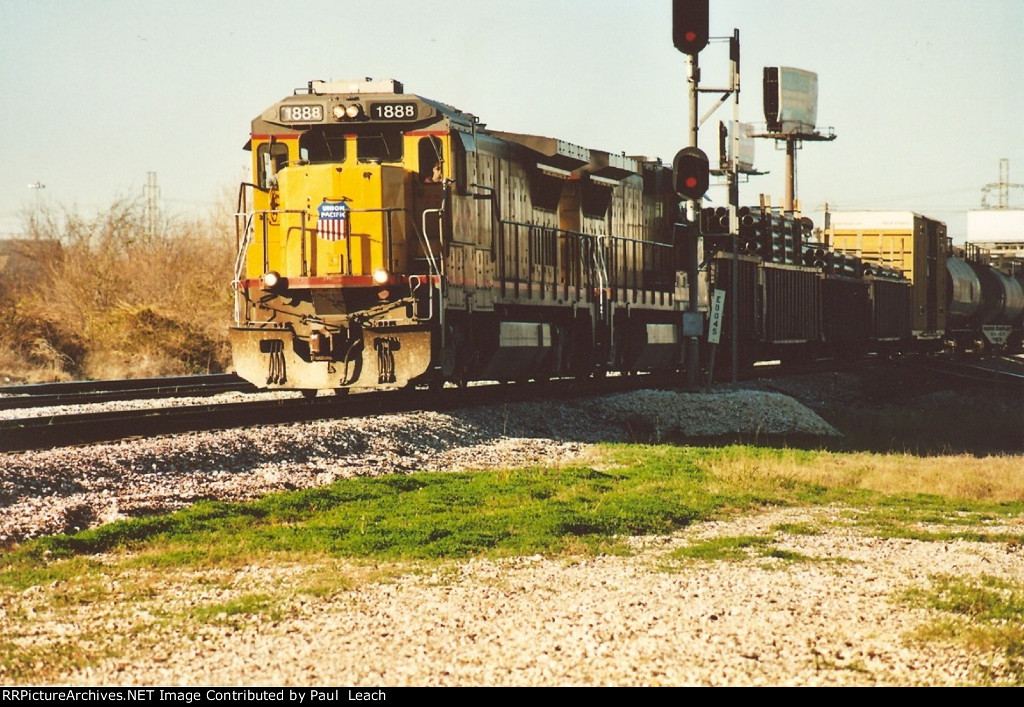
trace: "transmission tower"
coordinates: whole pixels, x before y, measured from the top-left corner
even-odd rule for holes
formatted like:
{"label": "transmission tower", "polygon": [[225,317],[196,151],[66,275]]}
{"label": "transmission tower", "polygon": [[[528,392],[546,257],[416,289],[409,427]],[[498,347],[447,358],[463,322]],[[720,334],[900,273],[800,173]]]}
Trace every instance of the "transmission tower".
{"label": "transmission tower", "polygon": [[[983,193],[981,205],[983,209],[1009,209],[1009,188],[1024,188],[1024,185],[1020,184],[1010,183],[1009,178],[1009,158],[1001,158],[999,165],[999,181],[985,185],[982,189]],[[994,207],[988,203],[988,196],[993,191],[997,191],[997,203]]]}

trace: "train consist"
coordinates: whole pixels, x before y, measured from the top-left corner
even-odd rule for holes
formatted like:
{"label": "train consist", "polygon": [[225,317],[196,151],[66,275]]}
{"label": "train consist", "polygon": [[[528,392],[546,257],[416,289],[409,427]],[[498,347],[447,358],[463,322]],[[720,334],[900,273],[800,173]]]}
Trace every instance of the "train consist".
{"label": "train consist", "polygon": [[[965,300],[957,271],[945,280],[947,242],[937,226],[913,243],[925,270],[906,272],[897,261],[814,240],[810,221],[761,207],[740,210],[740,238],[724,235],[720,212],[704,213],[700,263],[687,262],[694,233],[680,218],[671,169],[658,160],[581,147],[558,139],[491,130],[472,115],[431,99],[405,93],[399,81],[314,81],[266,110],[252,122],[253,180],[240,189],[235,321],[230,331],[236,372],[258,386],[302,390],[403,387],[475,380],[516,380],[677,369],[684,364],[684,339],[703,335],[712,290],[738,291],[738,342],[744,364],[760,359],[901,349],[917,339],[942,341],[948,325],[996,324],[980,311],[993,302],[983,287]],[[1009,295],[1000,315],[1019,342],[1020,309]],[[722,343],[731,343],[728,307]],[[696,308],[690,305],[690,287],[697,287]]]}
{"label": "train consist", "polygon": [[1024,280],[1019,272],[1016,278],[990,265],[985,253],[975,248],[953,249],[946,235],[944,224],[911,212],[876,211],[872,212],[840,212],[831,215],[828,233],[832,245],[838,251],[897,269],[913,283],[911,313],[914,337],[919,340],[931,340],[962,351],[1020,351],[1022,344],[1022,321],[1024,317]]}

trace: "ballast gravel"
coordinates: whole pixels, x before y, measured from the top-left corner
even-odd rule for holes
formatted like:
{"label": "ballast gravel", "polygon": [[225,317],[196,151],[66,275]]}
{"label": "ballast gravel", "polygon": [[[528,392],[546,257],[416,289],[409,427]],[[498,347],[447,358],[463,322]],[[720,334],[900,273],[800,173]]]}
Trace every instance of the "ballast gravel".
{"label": "ballast gravel", "polygon": [[[897,600],[901,592],[929,586],[935,574],[1020,581],[1024,574],[1024,551],[1009,543],[939,542],[876,538],[858,531],[849,508],[773,509],[726,521],[697,524],[671,536],[628,539],[633,555],[574,558],[521,557],[397,567],[334,560],[322,569],[302,564],[178,573],[150,585],[150,600],[91,602],[56,608],[35,605],[32,588],[0,610],[0,633],[24,646],[53,646],[91,633],[126,637],[119,653],[58,677],[55,683],[78,685],[512,685],[952,685],[1013,677],[1003,658],[911,637],[940,618],[937,612]],[[745,390],[697,396],[663,391],[644,391],[590,400],[510,404],[450,413],[424,412],[187,435],[2,456],[0,539],[6,544],[33,536],[80,529],[121,518],[180,508],[203,498],[250,499],[275,490],[315,486],[351,476],[568,463],[585,458],[593,442],[782,435],[833,435],[837,432],[811,411],[785,395]],[[743,561],[682,560],[674,551],[711,537],[756,536],[767,539],[779,555],[753,553]],[[286,598],[272,610],[213,618],[184,630],[160,617],[265,593]],[[350,580],[350,587],[324,595],[301,590],[317,570]],[[1024,534],[1024,519],[988,531]],[[0,684],[12,683],[0,665]]]}

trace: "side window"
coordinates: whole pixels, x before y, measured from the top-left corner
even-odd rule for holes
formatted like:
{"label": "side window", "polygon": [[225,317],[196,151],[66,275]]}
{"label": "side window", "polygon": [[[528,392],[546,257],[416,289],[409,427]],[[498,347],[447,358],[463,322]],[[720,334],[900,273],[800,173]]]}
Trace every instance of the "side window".
{"label": "side window", "polygon": [[288,161],[288,148],[286,144],[276,143],[265,143],[258,146],[257,151],[258,186],[264,190],[276,185],[276,176],[278,171],[285,166]]}
{"label": "side window", "polygon": [[463,194],[467,194],[469,184],[468,171],[469,167],[467,154],[475,151],[475,144],[472,135],[460,132],[453,132],[451,141],[454,161],[453,169],[457,192]]}
{"label": "side window", "polygon": [[418,145],[418,182],[423,183],[439,183],[443,180],[442,159],[442,144],[439,138],[431,136],[420,138]]}

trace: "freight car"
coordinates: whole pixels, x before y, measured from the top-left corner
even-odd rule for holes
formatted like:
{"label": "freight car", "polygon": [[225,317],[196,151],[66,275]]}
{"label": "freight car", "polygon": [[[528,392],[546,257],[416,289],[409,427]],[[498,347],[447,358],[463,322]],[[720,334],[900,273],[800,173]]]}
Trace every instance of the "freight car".
{"label": "freight car", "polygon": [[[911,342],[911,282],[897,269],[832,250],[813,238],[813,223],[808,219],[761,206],[739,208],[739,232],[735,246],[738,252],[734,258],[732,236],[725,233],[728,227],[726,209],[706,209],[701,213],[710,288],[733,292],[734,267],[738,297],[736,332],[739,364],[744,368],[759,360],[778,359],[797,362],[813,357],[851,358],[871,352],[895,352]],[[723,328],[724,346],[732,346],[731,312],[727,306]]]}
{"label": "freight car", "polygon": [[1024,282],[988,264],[983,253],[973,250],[960,257],[950,257],[947,261],[950,295],[948,339],[957,351],[997,350],[1013,354],[1021,350],[1024,319]]}
{"label": "freight car", "polygon": [[316,391],[462,383],[474,379],[521,380],[559,375],[599,375],[607,371],[669,370],[680,364],[682,324],[689,294],[675,223],[679,200],[671,188],[671,171],[659,161],[582,147],[557,139],[490,130],[474,116],[425,97],[405,93],[397,80],[313,81],[263,112],[252,123],[253,182],[242,185],[239,195],[239,245],[234,282],[236,319],[229,333],[237,373],[258,386]]}
{"label": "freight car", "polygon": [[1024,288],[1021,281],[991,266],[982,251],[974,248],[955,255],[946,234],[945,225],[916,213],[899,211],[832,212],[827,232],[836,251],[876,264],[898,269],[912,284],[912,309],[910,313],[915,349],[934,349],[945,346],[958,350],[1013,352],[1020,350],[1024,315]]}

